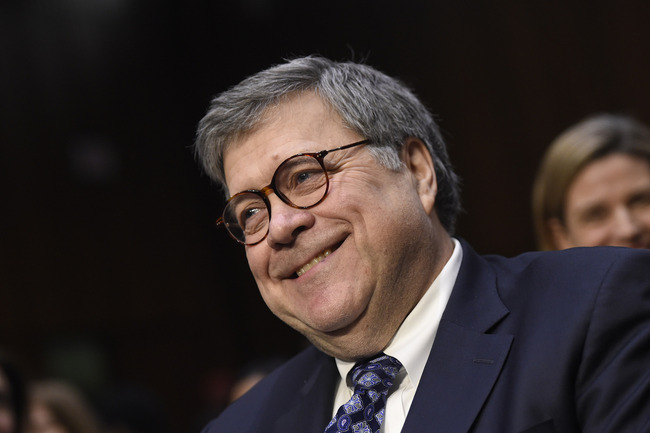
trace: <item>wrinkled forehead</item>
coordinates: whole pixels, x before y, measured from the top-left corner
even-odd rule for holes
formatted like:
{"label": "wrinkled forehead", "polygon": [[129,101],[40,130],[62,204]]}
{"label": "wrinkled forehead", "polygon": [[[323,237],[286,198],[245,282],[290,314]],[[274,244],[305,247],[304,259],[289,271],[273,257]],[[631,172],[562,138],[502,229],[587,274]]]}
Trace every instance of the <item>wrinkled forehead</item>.
{"label": "wrinkled forehead", "polygon": [[[339,114],[329,105],[323,102],[321,98],[313,92],[302,92],[283,99],[282,101],[267,108],[253,127],[241,132],[229,141],[223,152],[223,164],[224,178],[230,194],[246,189],[240,181],[245,177],[268,183],[278,165],[286,159],[298,153],[323,150],[329,147],[334,147],[345,141],[345,135],[351,134],[351,130],[345,126]],[[256,189],[263,185],[255,184]],[[246,185],[254,183],[247,180]]]}
{"label": "wrinkled forehead", "polygon": [[[288,98],[282,100],[268,105],[249,127],[238,131],[230,136],[223,146],[221,152],[221,167],[224,183],[223,187],[227,198],[238,191],[230,190],[227,168],[229,160],[232,160],[232,155],[240,153],[241,149],[244,145],[254,134],[267,126],[280,117],[280,108],[287,102]],[[250,155],[248,159],[252,161],[255,155]]]}
{"label": "wrinkled forehead", "polygon": [[340,113],[326,100],[321,97],[319,93],[313,90],[303,90],[286,94],[263,107],[261,112],[250,119],[245,127],[235,132],[226,143],[223,150],[224,154],[233,145],[262,128],[271,123],[278,121],[283,117],[291,116],[302,112],[306,106],[312,106],[317,105],[323,110],[323,114],[327,116],[333,116],[341,119]]}

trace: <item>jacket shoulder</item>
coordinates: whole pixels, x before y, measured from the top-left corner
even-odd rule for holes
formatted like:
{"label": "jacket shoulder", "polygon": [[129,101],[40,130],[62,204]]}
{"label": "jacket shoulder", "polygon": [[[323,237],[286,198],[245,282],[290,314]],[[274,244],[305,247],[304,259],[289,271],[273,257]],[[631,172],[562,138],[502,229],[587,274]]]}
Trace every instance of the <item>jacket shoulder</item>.
{"label": "jacket shoulder", "polygon": [[580,247],[557,251],[535,252],[526,253],[510,258],[494,255],[482,256],[494,270],[503,283],[509,274],[518,279],[524,279],[528,282],[534,281],[547,282],[560,282],[571,285],[580,281],[588,281],[593,282],[594,279],[602,279],[613,268],[650,268],[650,251],[618,247]]}
{"label": "jacket shoulder", "polygon": [[300,394],[306,383],[313,379],[314,371],[320,369],[335,368],[333,359],[312,346],[306,349],[282,365],[263,379],[244,395],[230,405],[215,419],[206,426],[202,433],[239,433],[264,431],[264,425],[274,422],[273,417],[279,413],[286,413],[292,402]]}

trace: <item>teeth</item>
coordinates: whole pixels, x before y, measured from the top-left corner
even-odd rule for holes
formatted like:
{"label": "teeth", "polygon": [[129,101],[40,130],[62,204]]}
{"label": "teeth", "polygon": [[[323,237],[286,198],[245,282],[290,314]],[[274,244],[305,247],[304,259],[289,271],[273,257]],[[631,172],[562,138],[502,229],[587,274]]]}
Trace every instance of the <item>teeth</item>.
{"label": "teeth", "polygon": [[298,277],[302,275],[314,266],[325,259],[331,252],[332,251],[328,249],[313,259],[308,263],[306,264],[296,272]]}

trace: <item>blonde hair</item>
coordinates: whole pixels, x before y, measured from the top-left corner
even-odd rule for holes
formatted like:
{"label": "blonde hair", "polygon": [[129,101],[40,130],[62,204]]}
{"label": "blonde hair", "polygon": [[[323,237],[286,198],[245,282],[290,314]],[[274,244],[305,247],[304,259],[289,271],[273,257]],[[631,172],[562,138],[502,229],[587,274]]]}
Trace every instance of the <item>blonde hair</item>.
{"label": "blonde hair", "polygon": [[551,250],[556,249],[548,222],[555,218],[564,223],[565,201],[567,192],[577,174],[588,164],[595,160],[614,153],[623,153],[641,157],[650,162],[650,130],[643,124],[627,116],[608,114],[600,114],[588,118],[571,127],[558,136],[550,145],[542,160],[534,183],[532,197],[532,214],[538,248],[542,250]]}

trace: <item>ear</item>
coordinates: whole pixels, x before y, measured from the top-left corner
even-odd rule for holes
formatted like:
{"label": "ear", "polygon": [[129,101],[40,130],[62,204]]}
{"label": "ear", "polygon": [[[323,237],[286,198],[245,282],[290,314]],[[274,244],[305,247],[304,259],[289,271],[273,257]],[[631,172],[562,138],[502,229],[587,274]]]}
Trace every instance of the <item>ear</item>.
{"label": "ear", "polygon": [[410,173],[416,186],[419,197],[425,210],[429,215],[433,212],[437,190],[437,181],[432,157],[424,143],[419,139],[411,137],[407,139],[402,148],[402,157],[406,168]]}
{"label": "ear", "polygon": [[550,218],[546,223],[549,230],[552,242],[555,249],[566,249],[574,246],[571,240],[566,227],[563,222],[556,218]]}

